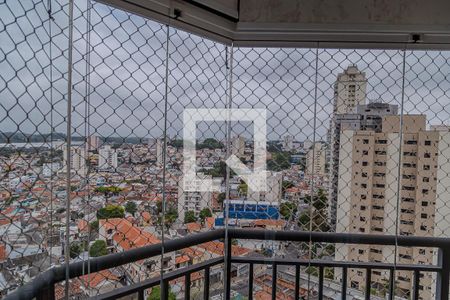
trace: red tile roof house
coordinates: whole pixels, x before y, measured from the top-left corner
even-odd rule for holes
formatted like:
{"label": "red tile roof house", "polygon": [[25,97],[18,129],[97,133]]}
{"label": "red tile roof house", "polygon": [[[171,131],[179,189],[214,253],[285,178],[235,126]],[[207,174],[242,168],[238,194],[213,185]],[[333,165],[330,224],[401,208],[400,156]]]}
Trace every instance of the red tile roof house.
{"label": "red tile roof house", "polygon": [[[105,240],[110,251],[113,252],[119,252],[150,245],[159,244],[161,241],[154,235],[132,224],[129,220],[120,218],[113,218],[111,219],[100,220],[99,227],[99,238]],[[128,273],[136,281],[140,281],[152,277],[159,276],[161,268],[161,260],[159,256],[157,256],[129,264]],[[170,271],[175,269],[176,253],[172,252],[173,253],[167,253],[164,257],[163,266],[166,271]]]}
{"label": "red tile roof house", "polygon": [[[154,235],[134,225],[128,219],[114,218],[110,219],[100,220],[99,229],[99,237],[105,241],[112,252],[119,252],[131,249],[160,243],[160,240]],[[224,257],[224,243],[219,241],[212,241],[192,247],[184,249],[180,251],[165,254],[164,268],[168,271],[184,267],[217,257]],[[160,275],[161,264],[160,257],[159,256],[129,264],[128,271],[130,276],[139,281]],[[211,269],[211,282],[223,280],[223,265],[217,265]],[[232,256],[244,256],[249,254],[252,250],[238,246],[232,245]],[[246,272],[246,265],[242,265],[233,270],[233,274],[237,275]],[[200,276],[196,279],[200,281],[204,279]]]}

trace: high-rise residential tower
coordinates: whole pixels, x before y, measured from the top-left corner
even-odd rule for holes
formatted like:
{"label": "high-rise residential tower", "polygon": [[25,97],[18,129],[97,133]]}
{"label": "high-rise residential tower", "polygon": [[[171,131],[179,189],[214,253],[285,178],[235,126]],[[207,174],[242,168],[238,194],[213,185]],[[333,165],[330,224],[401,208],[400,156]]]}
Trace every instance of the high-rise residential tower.
{"label": "high-rise residential tower", "polygon": [[118,166],[118,155],[116,150],[112,149],[110,145],[106,145],[99,149],[99,155],[98,168],[101,170],[112,170],[117,168]]}
{"label": "high-rise residential tower", "polygon": [[[447,179],[450,172],[450,163],[445,155],[450,142],[450,131],[426,130],[426,115],[404,115],[401,123],[400,115],[384,115],[381,121],[381,127],[368,127],[361,130],[347,129],[341,131],[340,140],[339,171],[336,232],[397,235],[430,236],[449,236],[448,221],[438,217],[438,207],[444,208],[449,195],[450,184]],[[395,252],[393,246],[352,245],[336,245],[336,261],[364,261],[409,264],[431,264],[437,260],[435,249],[418,247],[414,248],[398,247]],[[407,294],[412,289],[413,277],[411,272],[396,271],[396,288]],[[365,283],[366,273],[350,268],[348,276],[351,287],[363,289]],[[431,299],[434,294],[432,287],[433,276],[428,273],[423,275],[420,283],[423,288],[420,296],[424,299]],[[372,272],[372,281],[381,288],[389,277],[388,271],[376,270]],[[339,270],[336,274],[336,279],[341,279]]]}

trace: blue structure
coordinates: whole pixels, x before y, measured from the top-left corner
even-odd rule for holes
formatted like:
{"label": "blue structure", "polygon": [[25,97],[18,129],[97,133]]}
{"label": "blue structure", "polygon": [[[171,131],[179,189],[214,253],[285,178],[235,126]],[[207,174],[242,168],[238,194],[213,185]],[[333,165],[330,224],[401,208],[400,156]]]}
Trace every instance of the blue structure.
{"label": "blue structure", "polygon": [[[279,219],[280,216],[279,211],[279,204],[270,202],[247,200],[225,200],[224,205],[225,209],[226,209],[228,205],[228,215],[230,220],[237,219],[241,220],[246,219],[252,220],[257,219]],[[224,217],[216,218],[215,222],[215,226],[224,226]],[[225,215],[227,212],[226,210],[224,211]]]}

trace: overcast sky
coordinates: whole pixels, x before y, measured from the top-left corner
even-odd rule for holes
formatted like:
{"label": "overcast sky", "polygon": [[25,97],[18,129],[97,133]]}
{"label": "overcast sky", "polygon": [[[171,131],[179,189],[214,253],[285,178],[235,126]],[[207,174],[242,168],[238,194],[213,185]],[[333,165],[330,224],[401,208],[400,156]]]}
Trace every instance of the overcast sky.
{"label": "overcast sky", "polygon": [[[89,131],[100,135],[158,137],[162,135],[164,122],[166,50],[169,50],[168,105],[168,134],[181,136],[183,108],[225,108],[228,100],[227,80],[228,72],[232,72],[232,107],[255,107],[268,109],[268,139],[278,139],[288,134],[299,140],[310,139],[316,134],[316,140],[325,139],[333,104],[333,84],[338,74],[351,63],[366,73],[368,81],[368,100],[379,100],[400,105],[402,101],[403,51],[278,48],[233,48],[233,69],[226,69],[226,46],[174,29],[169,29],[170,43],[166,43],[167,27],[96,3],[91,11],[90,56],[90,70],[87,69],[87,29],[85,0],[76,0],[73,78],[73,106],[72,117],[74,134],[84,135],[87,130],[86,124],[90,124]],[[49,23],[46,11],[47,1],[28,0],[24,1],[3,1],[0,5],[0,131],[49,132],[52,123],[58,132],[65,132],[65,119],[67,106],[67,8],[53,1],[53,22]],[[425,113],[429,124],[448,123],[450,109],[449,90],[450,54],[445,52],[406,51],[404,113]],[[198,136],[223,138],[224,124],[199,123]],[[233,124],[233,132],[250,134],[253,128],[249,123]]]}

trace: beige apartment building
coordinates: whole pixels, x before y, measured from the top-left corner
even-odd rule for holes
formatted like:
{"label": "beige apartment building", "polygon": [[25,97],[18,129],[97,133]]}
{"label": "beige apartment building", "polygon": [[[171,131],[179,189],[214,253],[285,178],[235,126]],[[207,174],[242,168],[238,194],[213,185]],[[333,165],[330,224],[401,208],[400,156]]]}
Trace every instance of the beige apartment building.
{"label": "beige apartment building", "polygon": [[[336,232],[343,232],[373,234],[428,236],[449,236],[450,227],[444,216],[447,215],[445,202],[450,192],[450,184],[448,179],[450,172],[449,154],[450,132],[443,128],[426,130],[426,115],[403,115],[403,131],[400,132],[400,115],[388,115],[383,117],[381,133],[370,130],[345,130],[341,132],[339,155],[339,172]],[[337,244],[336,249],[336,261],[364,261],[406,264],[432,264],[437,262],[437,252],[431,248],[411,248],[399,247],[396,253],[393,247],[364,245],[347,245]],[[413,277],[412,272],[396,271],[396,287],[406,295],[411,292]],[[420,281],[421,299],[430,299],[434,296],[433,275],[424,274]],[[350,287],[361,289],[365,287],[366,273],[361,269],[350,269],[348,275]],[[372,283],[377,290],[387,286],[388,271],[374,270],[372,274]],[[342,278],[338,269],[335,276],[338,281]]]}
{"label": "beige apartment building", "polygon": [[315,142],[307,152],[306,157],[306,174],[311,175],[326,176],[326,145],[321,142]]}

